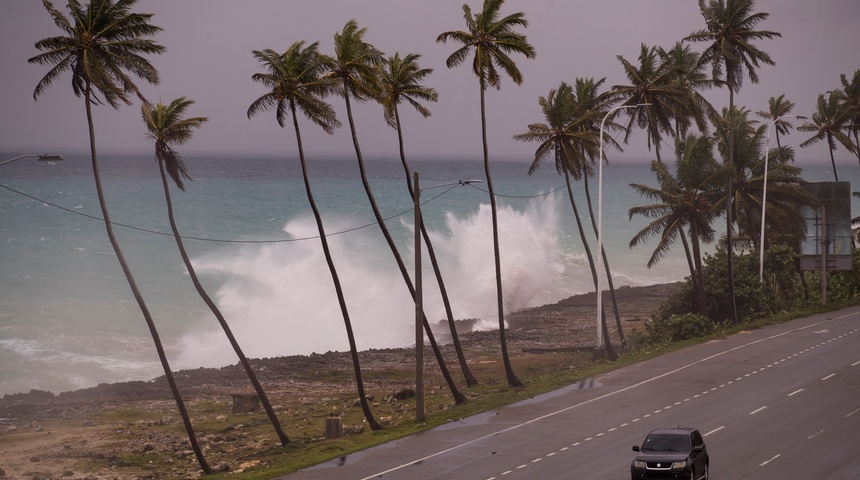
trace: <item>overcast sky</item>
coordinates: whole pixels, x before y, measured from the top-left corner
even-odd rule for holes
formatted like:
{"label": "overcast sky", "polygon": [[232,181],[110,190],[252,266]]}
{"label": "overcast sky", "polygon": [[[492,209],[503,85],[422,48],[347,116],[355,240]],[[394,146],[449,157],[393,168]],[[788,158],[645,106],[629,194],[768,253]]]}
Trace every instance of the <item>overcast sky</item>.
{"label": "overcast sky", "polygon": [[[408,153],[413,160],[432,157],[475,158],[481,155],[478,83],[468,64],[449,70],[444,61],[457,44],[437,44],[435,38],[443,31],[466,29],[462,14],[463,0],[139,0],[134,11],[154,14],[152,23],[165,29],[155,38],[167,52],[150,58],[161,74],[160,86],[138,83],[147,97],[167,103],[181,95],[196,101],[189,114],[211,118],[181,151],[184,155],[214,153],[249,155],[296,151],[292,128],[280,129],[272,112],[247,119],[247,107],[265,91],[250,76],[262,70],[250,52],[268,48],[283,52],[295,41],[319,42],[322,53],[333,53],[333,37],[352,17],[368,31],[365,39],[387,54],[421,53],[420,66],[435,69],[425,82],[439,91],[439,103],[428,105],[434,114],[427,120],[407,109],[402,112]],[[504,78],[501,91],[489,91],[487,101],[490,154],[496,158],[531,159],[536,145],[515,142],[510,136],[526,131],[527,124],[543,120],[537,100],[564,81],[571,83],[578,77],[606,78],[605,87],[626,83],[617,54],[636,64],[641,43],[667,48],[704,25],[696,0],[508,0],[502,8],[502,15],[523,11],[530,25],[524,31],[537,52],[537,59],[516,58],[525,78],[521,87]],[[759,68],[760,84],[746,81],[736,101],[753,111],[766,110],[768,98],[785,93],[796,105],[795,114],[811,116],[817,95],[840,86],[839,76],[860,69],[860,0],[757,0],[754,9],[771,15],[759,28],[781,33],[783,37],[755,44],[771,55],[777,66]],[[0,0],[0,63],[2,67],[0,151],[67,153],[87,151],[88,139],[83,101],[74,96],[67,74],[34,102],[33,89],[49,68],[26,62],[37,53],[34,42],[60,33],[39,0]],[[149,152],[152,147],[145,138],[138,104],[116,110],[109,107],[95,108],[96,142],[101,152]],[[381,106],[368,102],[354,108],[360,143],[367,156],[397,156],[396,133],[383,122]],[[345,126],[329,136],[307,123],[302,124],[307,155],[353,155],[342,98],[330,99]],[[830,161],[824,143],[801,150],[797,145],[809,135],[794,131],[786,142],[796,147],[798,161]],[[612,154],[616,160],[649,160],[653,158],[640,135],[620,154]],[[717,108],[728,105],[728,93],[724,88],[706,94]],[[842,147],[837,152],[840,165],[857,165]],[[474,11],[481,10],[480,0],[467,1]],[[54,5],[66,13],[65,0],[57,0]],[[693,44],[699,52],[705,45]]]}

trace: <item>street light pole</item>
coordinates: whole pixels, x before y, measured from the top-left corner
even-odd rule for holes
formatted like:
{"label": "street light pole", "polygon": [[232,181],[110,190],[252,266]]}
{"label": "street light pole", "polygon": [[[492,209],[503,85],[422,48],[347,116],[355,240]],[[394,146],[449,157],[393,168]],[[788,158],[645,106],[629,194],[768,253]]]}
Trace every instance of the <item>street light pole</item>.
{"label": "street light pole", "polygon": [[764,181],[762,203],[762,207],[760,233],[760,246],[759,248],[760,264],[759,268],[760,284],[763,284],[763,266],[764,250],[765,228],[765,219],[767,195],[768,167],[769,163],[769,135],[772,127],[779,121],[784,118],[791,117],[798,119],[806,119],[806,116],[794,115],[783,115],[773,120],[768,127],[766,138],[766,151],[764,169]]}
{"label": "street light pole", "polygon": [[21,159],[28,158],[36,158],[40,161],[63,161],[63,155],[35,154],[26,154],[11,159],[0,162],[0,165],[4,165]]}
{"label": "street light pole", "polygon": [[598,227],[597,266],[596,270],[597,280],[597,341],[596,354],[602,357],[602,325],[601,321],[602,313],[602,273],[603,269],[602,260],[603,245],[602,228],[603,168],[604,140],[604,127],[606,120],[618,110],[628,108],[633,108],[652,105],[649,103],[643,103],[634,105],[623,105],[617,106],[611,109],[606,113],[601,122],[599,144],[600,149],[599,154],[599,174],[598,197]]}
{"label": "street light pole", "polygon": [[[416,421],[423,422],[426,417],[424,379],[424,326],[423,297],[422,262],[421,245],[421,232],[422,218],[420,204],[421,189],[419,182],[419,174],[416,170],[413,175],[414,226],[415,274],[415,293],[414,297],[415,305],[416,380],[415,396],[416,402]],[[473,183],[480,183],[480,180],[470,179],[425,187],[424,190],[448,186],[461,185],[467,185]]]}

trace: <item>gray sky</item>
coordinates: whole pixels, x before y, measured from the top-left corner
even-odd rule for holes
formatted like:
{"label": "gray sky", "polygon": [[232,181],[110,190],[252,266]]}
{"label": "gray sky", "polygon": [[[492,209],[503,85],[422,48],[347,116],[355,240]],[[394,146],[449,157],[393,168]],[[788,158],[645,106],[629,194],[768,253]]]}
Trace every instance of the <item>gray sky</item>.
{"label": "gray sky", "polygon": [[[161,85],[139,84],[147,97],[168,102],[183,95],[196,102],[189,114],[211,118],[181,151],[185,154],[212,153],[247,155],[296,151],[293,130],[279,128],[272,112],[249,119],[245,115],[249,104],[265,91],[249,77],[261,70],[250,51],[270,48],[282,52],[296,40],[319,41],[322,53],[333,53],[332,38],[352,17],[369,30],[365,38],[387,54],[421,53],[421,66],[435,70],[425,83],[439,91],[439,103],[428,105],[434,114],[427,120],[404,108],[404,125],[408,155],[413,159],[434,157],[477,158],[481,153],[478,84],[468,64],[449,70],[444,61],[457,45],[434,42],[439,32],[465,29],[461,0],[252,0],[140,0],[135,11],[155,14],[152,23],[165,29],[155,39],[167,49],[164,54],[149,58],[161,73]],[[487,104],[491,156],[531,160],[536,145],[515,142],[510,136],[526,131],[527,124],[543,120],[536,100],[563,81],[571,83],[578,77],[607,78],[604,87],[626,83],[617,54],[636,64],[641,43],[669,48],[679,39],[705,26],[696,0],[507,0],[501,14],[523,11],[530,26],[524,31],[537,52],[537,59],[516,58],[526,80],[520,87],[505,78],[501,90],[488,92]],[[777,66],[759,68],[760,84],[745,83],[736,101],[753,111],[766,110],[768,98],[784,93],[797,105],[793,113],[810,117],[818,94],[840,86],[839,76],[860,69],[860,0],[757,0],[755,10],[771,14],[759,28],[782,33],[782,38],[755,44],[771,55]],[[84,103],[72,93],[68,73],[34,102],[33,89],[49,68],[26,63],[37,52],[34,42],[61,33],[38,0],[0,0],[0,63],[2,67],[0,151],[70,153],[88,150]],[[109,107],[95,108],[96,140],[100,152],[149,152],[152,147],[145,138],[138,104],[116,110]],[[370,156],[397,156],[396,133],[383,122],[381,106],[368,102],[354,108],[362,150]],[[342,98],[331,98],[344,125],[331,137],[307,123],[302,124],[307,155],[353,155]],[[824,143],[801,150],[797,145],[809,135],[794,131],[786,142],[796,147],[799,162],[830,161]],[[611,154],[615,160],[652,159],[641,135],[633,138],[623,154]],[[728,93],[724,88],[706,94],[717,108],[728,105]],[[837,152],[838,165],[857,165],[841,147]],[[469,0],[472,10],[480,10],[480,0]],[[54,5],[66,13],[65,0],[58,0]],[[704,45],[692,45],[700,52]]]}

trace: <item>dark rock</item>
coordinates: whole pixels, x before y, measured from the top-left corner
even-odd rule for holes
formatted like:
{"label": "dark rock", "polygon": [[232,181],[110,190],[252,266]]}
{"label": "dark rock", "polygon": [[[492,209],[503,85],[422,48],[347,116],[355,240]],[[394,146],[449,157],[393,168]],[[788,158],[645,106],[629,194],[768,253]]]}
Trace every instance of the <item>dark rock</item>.
{"label": "dark rock", "polygon": [[393,397],[398,400],[404,400],[406,399],[415,398],[415,390],[410,388],[405,388],[393,394]]}

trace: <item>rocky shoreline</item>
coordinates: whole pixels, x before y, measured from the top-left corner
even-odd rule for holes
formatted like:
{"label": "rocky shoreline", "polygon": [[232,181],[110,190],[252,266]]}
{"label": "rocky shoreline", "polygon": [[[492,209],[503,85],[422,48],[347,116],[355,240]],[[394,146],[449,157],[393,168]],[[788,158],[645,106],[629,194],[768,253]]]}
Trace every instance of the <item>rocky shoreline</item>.
{"label": "rocky shoreline", "polygon": [[[81,458],[97,457],[107,443],[122,454],[123,445],[116,443],[116,430],[93,428],[104,424],[105,413],[129,409],[139,411],[176,409],[164,376],[152,380],[107,384],[60,394],[38,391],[3,396],[0,400],[0,441],[6,444],[0,453],[0,478],[54,478],[119,479],[144,477],[119,475],[115,468],[103,477],[90,471],[90,476],[75,477]],[[318,417],[336,398],[352,398],[355,390],[351,359],[349,352],[328,352],[319,354],[257,359],[250,362],[288,429],[303,428],[314,417]],[[509,352],[513,360],[521,364],[546,364],[541,368],[555,368],[553,362],[589,362],[587,354],[573,354],[578,350],[587,350],[594,344],[596,307],[594,293],[574,296],[556,303],[509,314],[507,336]],[[375,396],[376,404],[386,403],[387,421],[397,421],[398,404],[393,394],[411,386],[407,373],[414,362],[414,348],[363,350],[360,356],[367,391]],[[175,377],[184,398],[189,404],[226,402],[234,394],[254,394],[242,367],[238,364],[219,368],[202,368],[176,372]],[[680,287],[680,282],[640,287],[621,287],[616,290],[623,330],[628,333],[649,319],[661,302]],[[458,332],[471,368],[479,370],[481,383],[504,383],[504,377],[499,373],[500,353],[497,331],[461,332],[468,329],[470,321],[462,321]],[[451,408],[453,401],[439,374],[430,347],[425,354],[428,380],[432,382],[429,393],[440,409]],[[444,332],[449,331],[446,322],[433,327],[456,383],[462,383],[455,352]],[[62,442],[82,435],[92,438],[89,448]],[[619,341],[614,319],[607,309],[610,334],[614,342]],[[147,437],[142,435],[140,442],[129,444],[124,448],[146,451]],[[43,470],[55,472],[41,476],[14,476],[14,472],[39,472]],[[176,420],[155,419],[150,422],[165,424]],[[55,450],[54,455],[45,455],[46,444]],[[184,442],[181,435],[172,440],[178,446]],[[44,435],[47,428],[62,435]],[[151,478],[171,478],[157,475]]]}

